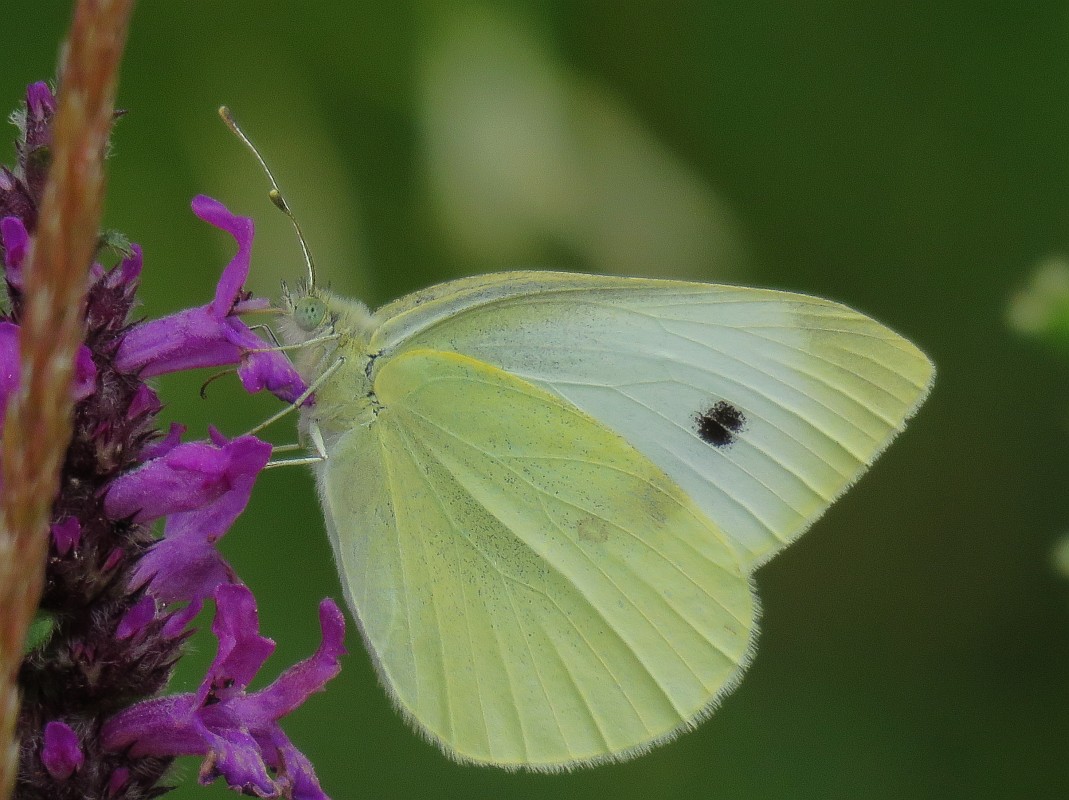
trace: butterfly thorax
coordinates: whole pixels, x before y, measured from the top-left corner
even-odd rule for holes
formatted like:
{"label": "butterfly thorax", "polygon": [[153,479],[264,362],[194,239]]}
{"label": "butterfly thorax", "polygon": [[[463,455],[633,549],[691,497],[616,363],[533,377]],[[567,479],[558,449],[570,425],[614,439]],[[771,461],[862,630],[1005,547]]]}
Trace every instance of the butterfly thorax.
{"label": "butterfly thorax", "polygon": [[[314,422],[326,437],[371,421],[376,405],[369,376],[373,356],[368,345],[379,322],[363,303],[344,299],[325,290],[317,289],[312,292],[301,292],[283,297],[287,312],[279,328],[287,345],[304,345],[291,350],[293,363],[307,384],[312,385],[331,372],[316,388],[314,405],[302,409],[302,429]],[[322,322],[310,330],[298,324],[295,312],[304,298],[315,297],[326,307]]]}

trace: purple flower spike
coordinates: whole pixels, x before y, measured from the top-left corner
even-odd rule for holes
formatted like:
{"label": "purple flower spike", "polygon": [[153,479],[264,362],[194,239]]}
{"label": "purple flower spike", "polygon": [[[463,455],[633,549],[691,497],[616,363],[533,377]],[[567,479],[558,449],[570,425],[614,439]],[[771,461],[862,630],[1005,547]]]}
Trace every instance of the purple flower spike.
{"label": "purple flower spike", "polygon": [[15,145],[18,160],[14,170],[6,166],[0,167],[0,217],[15,216],[22,220],[27,230],[34,231],[37,220],[37,210],[44,184],[50,159],[48,150],[51,142],[51,126],[56,106],[55,99],[47,84],[40,82],[28,86],[25,106],[15,111],[9,118],[20,129]]}
{"label": "purple flower spike", "polygon": [[299,375],[281,352],[254,352],[268,347],[237,315],[242,312],[268,306],[266,300],[252,299],[242,288],[248,276],[254,227],[251,219],[234,215],[216,200],[198,195],[191,206],[198,217],[233,236],[239,249],[223,272],[212,301],[204,306],[183,311],[162,319],[147,322],[133,328],[124,338],[115,360],[119,369],[140,374],[144,378],[192,368],[240,364],[239,374],[246,389],[253,392],[265,387],[287,402],[295,400],[306,387]]}
{"label": "purple flower spike", "polygon": [[283,733],[277,721],[305,701],[309,695],[320,690],[339,672],[338,658],[343,654],[344,620],[335,603],[325,599],[319,608],[323,640],[315,655],[284,673],[274,684],[256,693],[246,693],[247,686],[275,646],[270,640],[260,636],[255,601],[249,589],[242,585],[225,585],[215,590],[216,614],[212,629],[219,641],[219,651],[198,692],[148,700],[122,711],[104,724],[103,747],[113,751],[127,751],[132,757],[190,755],[205,756],[199,778],[204,785],[221,776],[237,791],[261,797],[283,797],[298,800],[327,800],[309,763]]}
{"label": "purple flower spike", "polygon": [[[215,547],[250,501],[254,480],[267,463],[272,447],[249,435],[230,440],[211,427],[206,441],[183,443],[184,426],[174,423],[168,433],[159,430],[160,398],[145,378],[197,367],[232,365],[247,391],[269,390],[290,403],[306,388],[284,354],[270,347],[243,321],[270,304],[243,289],[249,270],[254,224],[207,197],[193,200],[194,213],[232,236],[238,248],[206,304],[156,321],[138,322],[135,310],[143,263],[141,248],[118,233],[101,235],[101,262],[89,265],[84,307],[84,342],[72,363],[73,431],[49,521],[49,553],[39,608],[44,642],[28,651],[17,668],[24,699],[17,720],[18,762],[12,795],[23,800],[145,800],[166,794],[177,775],[169,774],[177,753],[203,756],[202,782],[220,777],[246,795],[326,800],[310,763],[283,734],[278,721],[337,673],[345,624],[333,602],[321,606],[323,642],[316,655],[286,672],[269,688],[253,693],[247,688],[275,646],[259,633],[255,600]],[[30,85],[24,103],[9,117],[19,130],[15,165],[0,167],[0,279],[7,283],[7,302],[0,304],[0,423],[20,383],[19,345],[27,302],[23,284],[49,168],[56,101],[47,83]],[[205,602],[214,598],[218,653],[198,692],[166,696],[167,687]],[[158,519],[164,519],[162,539],[152,529]]]}
{"label": "purple flower spike", "polygon": [[66,780],[84,765],[85,758],[77,734],[69,725],[60,721],[52,721],[45,726],[43,734],[43,745],[41,753],[41,760],[49,774],[57,780]]}

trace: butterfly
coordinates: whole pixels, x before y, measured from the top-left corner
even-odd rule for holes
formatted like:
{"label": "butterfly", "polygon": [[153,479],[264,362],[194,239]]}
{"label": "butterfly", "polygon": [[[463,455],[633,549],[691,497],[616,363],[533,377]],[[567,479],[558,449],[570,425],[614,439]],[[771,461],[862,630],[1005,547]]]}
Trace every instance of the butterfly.
{"label": "butterfly", "polygon": [[842,305],[798,294],[721,285],[529,271],[470,277],[416,292],[376,310],[311,285],[285,297],[283,335],[297,349],[296,364],[315,389],[315,406],[301,408],[301,431],[325,455],[313,469],[345,595],[383,685],[398,709],[418,730],[458,761],[548,771],[632,757],[697,725],[732,690],[753,654],[758,622],[753,571],[806,530],[890,442],[928,394],[934,366],[917,347],[879,323]]}
{"label": "butterfly", "polygon": [[551,772],[630,758],[699,724],[737,684],[754,651],[758,614],[753,571],[805,531],[872,463],[927,397],[935,367],[917,347],[885,326],[841,304],[800,294],[726,285],[535,271],[506,272],[456,280],[416,292],[376,310],[318,287],[306,243],[266,163],[224,107],[219,114],[256,156],[272,184],[271,199],[293,222],[309,268],[309,281],[283,297],[280,330],[316,403],[299,406],[302,438],[314,445],[313,470],[344,593],[381,681],[398,710],[424,735],[457,761]]}

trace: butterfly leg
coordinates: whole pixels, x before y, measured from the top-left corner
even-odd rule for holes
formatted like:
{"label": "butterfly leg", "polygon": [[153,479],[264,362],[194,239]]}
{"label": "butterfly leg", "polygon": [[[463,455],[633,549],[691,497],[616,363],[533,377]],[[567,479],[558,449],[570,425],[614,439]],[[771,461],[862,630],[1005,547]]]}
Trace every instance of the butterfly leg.
{"label": "butterfly leg", "polygon": [[[278,345],[266,348],[259,348],[245,351],[249,353],[281,352],[300,349],[308,346],[336,340],[341,337],[339,333],[333,333],[311,339],[306,341],[291,345]],[[273,332],[271,337],[274,338]]]}
{"label": "butterfly leg", "polygon": [[[308,432],[316,451],[316,455],[301,458],[274,460],[265,465],[264,469],[268,469],[282,466],[311,465],[327,460],[326,448],[318,424],[313,421],[309,427]],[[293,444],[273,447],[272,455],[279,452],[287,452],[303,448],[302,444]]]}
{"label": "butterfly leg", "polygon": [[281,348],[282,346],[273,330],[269,325],[259,324],[260,325],[251,326],[249,330],[265,333],[271,340],[276,348]]}
{"label": "butterfly leg", "polygon": [[288,406],[248,431],[245,435],[253,435],[257,433],[293,411],[301,407],[306,400],[335,372],[344,364],[345,358],[338,358],[328,367]]}

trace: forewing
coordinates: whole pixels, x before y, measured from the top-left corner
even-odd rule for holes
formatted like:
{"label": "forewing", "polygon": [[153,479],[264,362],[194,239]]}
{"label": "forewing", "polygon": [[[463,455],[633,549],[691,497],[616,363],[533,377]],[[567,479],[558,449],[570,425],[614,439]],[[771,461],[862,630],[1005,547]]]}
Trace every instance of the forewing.
{"label": "forewing", "polygon": [[748,656],[755,614],[750,586],[735,549],[667,475],[615,433],[547,391],[469,358],[449,353],[413,351],[389,360],[376,375],[375,390],[381,410],[370,428],[352,431],[336,443],[319,474],[320,488],[348,596],[383,679],[396,703],[421,729],[458,759],[550,770],[634,754],[696,722],[735,681]]}
{"label": "forewing", "polygon": [[491,364],[547,389],[617,431],[681,485],[703,511],[746,552],[750,567],[761,563],[805,530],[864,470],[886,446],[925,397],[934,374],[932,364],[915,346],[883,325],[844,306],[809,296],[728,286],[548,273],[513,273],[456,281],[382,309],[384,322],[372,346],[387,354],[428,347],[455,350]]}

